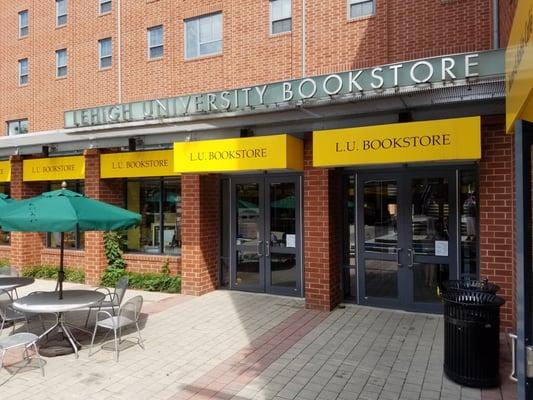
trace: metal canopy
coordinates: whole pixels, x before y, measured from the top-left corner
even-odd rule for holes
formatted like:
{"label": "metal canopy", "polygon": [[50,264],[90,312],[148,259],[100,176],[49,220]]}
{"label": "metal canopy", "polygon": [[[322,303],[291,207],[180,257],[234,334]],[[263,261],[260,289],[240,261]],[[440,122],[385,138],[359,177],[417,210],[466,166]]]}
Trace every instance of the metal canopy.
{"label": "metal canopy", "polygon": [[254,134],[265,135],[279,133],[287,133],[299,136],[304,132],[315,130],[392,123],[397,122],[399,113],[409,111],[413,120],[436,119],[475,115],[504,114],[504,76],[499,76],[481,79],[456,81],[452,83],[432,84],[423,84],[368,93],[358,93],[348,96],[332,96],[326,101],[303,101],[280,104],[274,107],[222,114],[200,115],[177,118],[71,129],[64,129],[13,136],[0,137],[0,158],[16,154],[33,154],[42,152],[42,146],[49,146],[50,154],[76,153],[91,148],[126,147],[130,138],[140,138],[138,148],[170,148],[173,142],[238,137],[242,128],[252,129]]}

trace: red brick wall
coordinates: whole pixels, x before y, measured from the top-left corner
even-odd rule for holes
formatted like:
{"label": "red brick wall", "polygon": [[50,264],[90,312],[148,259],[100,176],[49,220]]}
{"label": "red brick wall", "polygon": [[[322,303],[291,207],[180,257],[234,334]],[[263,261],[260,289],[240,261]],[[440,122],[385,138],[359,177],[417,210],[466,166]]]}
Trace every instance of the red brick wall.
{"label": "red brick wall", "polygon": [[514,244],[515,238],[514,221],[515,217],[514,176],[514,136],[505,134],[503,118],[485,119],[482,124],[482,158],[480,162],[480,191],[479,195],[480,209],[480,279],[487,278],[501,287],[500,295],[507,301],[501,310],[501,319],[502,329],[509,330],[514,326]]}
{"label": "red brick wall", "polygon": [[218,175],[183,174],[181,179],[182,185],[182,294],[200,295],[216,289],[218,285],[217,271],[218,272],[220,208],[220,184]]}
{"label": "red brick wall", "polygon": [[509,37],[511,30],[513,20],[518,0],[499,0],[500,37],[500,47],[507,47]]}
{"label": "red brick wall", "polygon": [[309,133],[306,137],[304,144],[304,186],[303,190],[304,216],[304,276],[306,308],[328,311],[332,309],[339,303],[341,298],[340,281],[340,235],[339,213],[341,209],[338,205],[339,201],[338,195],[341,193],[340,176],[333,170],[312,167],[312,137]]}
{"label": "red brick wall", "polygon": [[[291,33],[272,36],[269,30],[269,1],[243,0],[184,1],[161,0],[152,2],[138,1],[122,2],[122,102],[239,87],[302,77],[302,13],[300,1],[293,1],[293,28]],[[56,129],[63,127],[63,111],[118,102],[117,66],[116,1],[111,14],[98,16],[96,1],[69,0],[68,24],[64,27],[55,28],[54,2],[16,1],[0,0],[0,25],[2,29],[0,44],[0,121],[29,118],[31,131]],[[491,49],[491,0],[450,1],[446,0],[376,0],[376,15],[351,21],[347,21],[347,0],[321,1],[307,1],[306,20],[306,74],[313,75],[442,54],[473,50],[477,51]],[[184,60],[184,19],[219,10],[223,11],[223,55],[190,60]],[[164,24],[165,52],[161,60],[147,60],[146,29],[159,24]],[[99,71],[97,39],[113,37],[113,67]],[[55,51],[67,47],[69,56],[68,75],[60,80],[55,77]],[[18,87],[17,59],[29,57],[29,85]],[[29,9],[29,38],[18,39],[18,11]]]}
{"label": "red brick wall", "polygon": [[[64,266],[74,269],[85,269],[85,252],[77,250],[65,250],[64,255]],[[55,266],[59,266],[60,260],[60,253],[59,249],[43,248],[41,252],[41,259],[40,264],[43,265]]]}
{"label": "red brick wall", "polygon": [[1,261],[5,260],[10,263],[10,259],[11,247],[7,245],[0,245],[0,259]]}
{"label": "red brick wall", "polygon": [[124,255],[128,271],[146,273],[160,273],[166,259],[169,259],[169,267],[171,274],[181,274],[181,258],[176,256],[156,255],[136,254],[128,253]]}

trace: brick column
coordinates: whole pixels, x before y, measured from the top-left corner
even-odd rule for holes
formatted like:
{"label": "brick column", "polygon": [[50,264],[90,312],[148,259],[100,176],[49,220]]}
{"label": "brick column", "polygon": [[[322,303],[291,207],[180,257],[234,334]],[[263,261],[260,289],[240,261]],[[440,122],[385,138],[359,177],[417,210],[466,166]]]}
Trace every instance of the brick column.
{"label": "brick column", "polygon": [[220,187],[218,175],[183,174],[181,180],[182,206],[182,293],[192,295],[202,295],[216,289],[218,285],[217,271],[218,259],[219,226],[220,212]]}
{"label": "brick column", "polygon": [[[20,270],[25,267],[38,265],[41,264],[41,252],[44,246],[44,234],[31,232],[11,232],[11,252],[10,261],[12,266]],[[11,197],[15,199],[26,199],[41,194],[46,188],[44,182],[23,182],[23,158],[20,156],[11,156],[11,184],[10,189]]]}
{"label": "brick column", "polygon": [[304,148],[304,270],[306,308],[327,311],[331,310],[341,301],[340,278],[340,242],[338,225],[340,208],[341,183],[340,176],[335,170],[312,167],[312,135],[310,134],[305,137]]}
{"label": "brick column", "polygon": [[482,123],[482,157],[480,161],[479,176],[479,204],[480,278],[486,278],[500,286],[501,290],[498,294],[507,301],[501,309],[501,324],[502,330],[509,330],[514,329],[514,283],[515,217],[514,156],[514,136],[505,134],[505,120],[501,118],[483,118]]}
{"label": "brick column", "polygon": [[[103,201],[120,207],[124,207],[123,200],[123,179],[100,179],[100,151],[97,149],[87,149],[84,151],[85,161],[85,185],[84,194],[90,198]],[[84,247],[85,253],[85,276],[86,283],[95,285],[99,284],[102,275],[107,267],[107,260],[105,256],[103,241],[103,232],[99,231],[87,231],[85,235]]]}

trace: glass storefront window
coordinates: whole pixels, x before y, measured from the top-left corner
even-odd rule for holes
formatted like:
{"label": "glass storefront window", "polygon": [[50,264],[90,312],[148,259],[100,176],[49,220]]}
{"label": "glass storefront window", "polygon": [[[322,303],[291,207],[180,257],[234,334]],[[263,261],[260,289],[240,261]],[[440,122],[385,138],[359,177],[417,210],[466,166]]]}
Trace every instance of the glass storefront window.
{"label": "glass storefront window", "polygon": [[160,254],[179,255],[181,248],[181,187],[179,178],[127,181],[126,190],[127,209],[141,214],[142,218],[140,226],[127,231],[127,251]]}
{"label": "glass storefront window", "polygon": [[[84,232],[77,230],[78,231],[65,232],[64,239],[64,248],[70,250],[82,250],[84,247]],[[48,248],[60,248],[60,232],[47,233],[46,243]],[[84,195],[84,182],[74,181],[67,181],[67,189]],[[48,189],[50,191],[61,189],[62,182],[50,182]]]}
{"label": "glass storefront window", "polygon": [[459,201],[461,246],[460,250],[461,260],[461,278],[468,279],[478,279],[478,252],[479,244],[478,225],[479,205],[477,173],[473,171],[462,171],[460,179],[460,197]]}
{"label": "glass storefront window", "polygon": [[[1,230],[0,231],[0,245],[10,245],[10,232],[5,232]],[[10,186],[9,182],[4,184],[0,184],[0,192],[9,196],[10,194]]]}

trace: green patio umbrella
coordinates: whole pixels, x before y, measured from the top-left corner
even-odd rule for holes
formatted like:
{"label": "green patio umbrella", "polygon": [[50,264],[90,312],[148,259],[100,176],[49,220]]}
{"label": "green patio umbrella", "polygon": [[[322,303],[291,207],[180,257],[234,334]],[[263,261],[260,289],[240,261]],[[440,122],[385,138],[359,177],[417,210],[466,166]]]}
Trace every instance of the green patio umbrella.
{"label": "green patio umbrella", "polygon": [[2,207],[4,206],[15,202],[15,200],[10,198],[9,196],[3,193],[0,193],[0,207]]}
{"label": "green patio umbrella", "polygon": [[78,229],[82,231],[105,231],[127,229],[138,225],[141,220],[141,215],[106,203],[89,198],[81,194],[65,189],[66,183],[62,184],[63,189],[47,192],[32,198],[14,202],[3,207],[0,216],[0,226],[3,231],[30,232],[61,232],[60,249],[60,268],[58,276],[59,290],[59,298],[62,299],[64,274],[63,266],[64,256],[64,232],[69,232]]}

